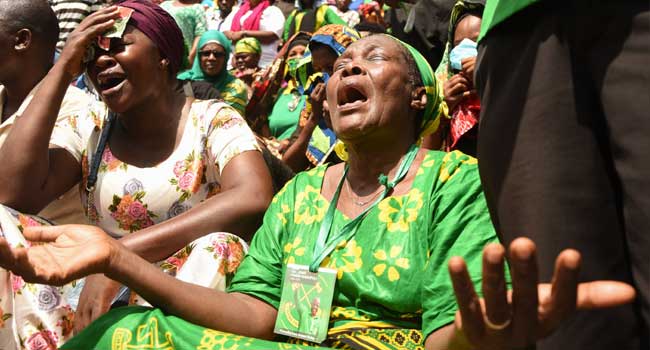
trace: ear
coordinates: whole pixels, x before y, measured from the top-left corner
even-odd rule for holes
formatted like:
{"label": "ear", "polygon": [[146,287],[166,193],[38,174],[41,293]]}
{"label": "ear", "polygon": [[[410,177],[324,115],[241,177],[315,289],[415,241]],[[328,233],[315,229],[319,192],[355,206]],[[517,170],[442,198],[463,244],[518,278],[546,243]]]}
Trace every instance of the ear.
{"label": "ear", "polygon": [[32,34],[31,30],[24,28],[26,29],[21,29],[15,33],[14,40],[14,49],[19,52],[27,50],[31,46],[32,40]]}
{"label": "ear", "polygon": [[420,110],[424,110],[426,107],[428,100],[425,87],[419,87],[414,90],[413,91],[411,95],[411,104],[410,104],[413,109]]}
{"label": "ear", "polygon": [[167,69],[167,68],[169,65],[169,60],[165,58],[163,59],[161,59],[159,63],[159,67],[163,70]]}

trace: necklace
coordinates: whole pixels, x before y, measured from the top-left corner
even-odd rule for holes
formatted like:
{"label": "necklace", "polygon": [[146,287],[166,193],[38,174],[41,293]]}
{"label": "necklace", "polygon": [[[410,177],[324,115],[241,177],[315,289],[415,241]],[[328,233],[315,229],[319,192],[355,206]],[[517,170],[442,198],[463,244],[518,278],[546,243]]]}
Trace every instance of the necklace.
{"label": "necklace", "polygon": [[[349,179],[346,178],[347,181],[345,181],[347,191],[352,199],[353,202],[356,206],[363,207],[365,206],[374,200],[381,192],[381,188],[380,186],[371,197],[366,201],[361,201],[359,200],[360,196],[353,195],[353,192],[349,183]],[[352,197],[357,197],[357,199],[356,199]]]}

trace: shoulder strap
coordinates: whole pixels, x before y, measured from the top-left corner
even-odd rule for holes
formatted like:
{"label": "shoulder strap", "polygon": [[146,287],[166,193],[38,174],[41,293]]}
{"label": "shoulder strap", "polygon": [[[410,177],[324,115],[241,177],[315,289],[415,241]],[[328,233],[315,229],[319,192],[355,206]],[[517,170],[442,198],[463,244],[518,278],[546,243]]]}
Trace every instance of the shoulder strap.
{"label": "shoulder strap", "polygon": [[87,180],[85,186],[85,190],[89,193],[94,191],[94,187],[97,181],[98,176],[98,172],[102,157],[107,142],[111,132],[113,123],[116,117],[115,112],[110,111],[103,126],[101,132],[98,144],[94,153],[91,159],[91,162]]}

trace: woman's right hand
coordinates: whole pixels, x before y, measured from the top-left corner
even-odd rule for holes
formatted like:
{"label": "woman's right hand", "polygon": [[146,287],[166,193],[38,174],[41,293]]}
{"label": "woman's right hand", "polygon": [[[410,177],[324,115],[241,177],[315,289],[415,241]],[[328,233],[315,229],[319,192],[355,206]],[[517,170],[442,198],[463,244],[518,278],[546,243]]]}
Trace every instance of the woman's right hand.
{"label": "woman's right hand", "polygon": [[83,288],[75,314],[74,321],[74,333],[77,334],[100,316],[109,311],[112,302],[119,291],[121,284],[110,279],[101,274],[95,274],[87,277]]}
{"label": "woman's right hand", "polygon": [[23,236],[32,243],[32,247],[10,247],[7,241],[0,237],[0,267],[9,270],[22,277],[26,282],[53,285],[62,285],[91,274],[102,273],[108,271],[110,265],[123,247],[98,227],[83,225],[64,225],[62,226],[51,226],[27,227],[23,232]]}
{"label": "woman's right hand", "polygon": [[90,15],[84,19],[68,37],[65,45],[57,64],[62,66],[69,75],[76,77],[82,73],[84,69],[83,61],[88,49],[99,36],[111,28],[115,24],[115,19],[119,18],[118,6],[111,6],[100,10]]}

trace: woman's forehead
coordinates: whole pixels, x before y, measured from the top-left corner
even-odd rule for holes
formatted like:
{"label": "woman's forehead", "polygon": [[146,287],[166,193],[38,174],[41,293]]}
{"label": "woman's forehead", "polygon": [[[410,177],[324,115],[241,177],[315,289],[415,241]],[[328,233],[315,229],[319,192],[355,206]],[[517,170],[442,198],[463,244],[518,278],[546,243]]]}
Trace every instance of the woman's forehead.
{"label": "woman's forehead", "polygon": [[384,51],[395,54],[399,53],[401,49],[400,44],[395,40],[386,35],[372,35],[361,39],[351,44],[346,50],[344,54],[348,53],[348,55],[356,51],[364,52],[365,51],[369,51],[376,48],[380,48]]}
{"label": "woman's forehead", "polygon": [[219,43],[213,42],[209,42],[205,44],[200,48],[203,49],[213,50],[220,51],[224,51],[225,53],[225,49]]}

